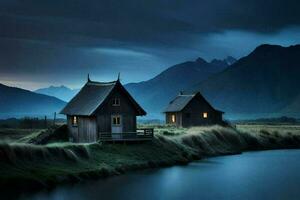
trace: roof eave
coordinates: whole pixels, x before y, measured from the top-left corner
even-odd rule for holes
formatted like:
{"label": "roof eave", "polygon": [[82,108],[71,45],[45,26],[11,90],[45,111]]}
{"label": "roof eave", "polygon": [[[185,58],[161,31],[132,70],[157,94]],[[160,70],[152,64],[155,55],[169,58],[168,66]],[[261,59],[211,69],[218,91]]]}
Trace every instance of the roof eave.
{"label": "roof eave", "polygon": [[136,115],[137,116],[146,116],[147,114],[148,113],[145,113]]}
{"label": "roof eave", "polygon": [[163,113],[168,113],[181,112],[183,110],[171,110],[173,111],[167,110],[169,111],[163,111]]}
{"label": "roof eave", "polygon": [[60,110],[59,114],[67,115],[68,114],[64,111],[66,107],[68,104],[68,102],[64,107],[64,108]]}
{"label": "roof eave", "polygon": [[216,110],[214,111],[216,111],[223,114],[226,113],[224,111]]}

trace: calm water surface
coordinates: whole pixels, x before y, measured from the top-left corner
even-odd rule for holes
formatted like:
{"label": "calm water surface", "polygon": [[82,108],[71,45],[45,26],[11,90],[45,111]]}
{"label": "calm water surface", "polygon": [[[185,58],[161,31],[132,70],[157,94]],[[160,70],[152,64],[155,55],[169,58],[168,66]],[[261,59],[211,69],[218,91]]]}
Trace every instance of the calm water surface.
{"label": "calm water surface", "polygon": [[232,200],[239,199],[251,199],[255,200],[266,199],[278,199],[283,200],[300,199],[300,150],[278,150],[274,151],[266,151],[246,153],[239,155],[227,156],[211,158],[197,162],[192,163],[186,166],[178,166],[155,170],[142,171],[102,180],[89,182],[84,184],[79,184],[72,186],[61,186],[50,192],[42,192],[23,199],[52,200],[68,200],[91,199],[130,199],[134,200],[141,199],[145,200],[164,199],[183,199],[187,200],[194,199],[211,199],[215,200],[226,199]]}

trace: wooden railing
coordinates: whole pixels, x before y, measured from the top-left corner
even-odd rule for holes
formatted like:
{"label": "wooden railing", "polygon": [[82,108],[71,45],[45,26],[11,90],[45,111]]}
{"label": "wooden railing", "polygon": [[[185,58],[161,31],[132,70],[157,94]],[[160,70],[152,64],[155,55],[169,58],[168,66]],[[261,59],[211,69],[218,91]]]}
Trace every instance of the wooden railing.
{"label": "wooden railing", "polygon": [[154,132],[153,128],[144,128],[142,129],[137,129],[136,132],[130,132],[114,133],[100,132],[98,136],[99,140],[102,141],[137,141],[146,140],[150,140],[153,138]]}

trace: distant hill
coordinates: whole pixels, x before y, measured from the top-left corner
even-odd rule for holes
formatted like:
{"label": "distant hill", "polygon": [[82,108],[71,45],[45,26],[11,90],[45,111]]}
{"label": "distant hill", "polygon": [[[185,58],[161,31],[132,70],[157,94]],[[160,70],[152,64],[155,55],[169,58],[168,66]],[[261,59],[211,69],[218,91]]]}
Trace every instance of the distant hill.
{"label": "distant hill", "polygon": [[[300,109],[300,93],[298,96],[293,99],[291,103],[284,107],[281,111],[282,112],[288,114],[292,116],[296,116],[299,117]],[[296,111],[296,115],[295,113]]]}
{"label": "distant hill", "polygon": [[44,94],[46,95],[55,97],[67,102],[72,98],[74,97],[77,92],[78,94],[79,89],[71,89],[67,87],[62,85],[63,86],[52,86],[45,88],[43,88],[33,91],[40,94]]}
{"label": "distant hill", "polygon": [[223,70],[228,67],[227,61],[222,61],[218,62],[210,63],[199,57],[196,61],[190,61],[179,64],[172,66],[158,75],[152,79],[145,81],[137,83],[130,83],[125,86],[129,91],[145,109],[149,113],[148,118],[152,118],[163,117],[160,115],[164,107],[166,107],[170,100],[177,95],[180,91],[185,89],[199,82],[204,80],[213,75]]}
{"label": "distant hill", "polygon": [[280,116],[282,117],[270,118],[260,118],[249,120],[242,120],[232,121],[233,123],[238,124],[253,124],[255,125],[260,124],[264,125],[268,124],[273,125],[290,124],[299,124],[300,120],[292,117]]}
{"label": "distant hill", "polygon": [[33,92],[26,90],[18,88],[6,86],[0,83],[0,118],[14,117],[35,116],[50,115],[52,116],[54,112],[59,112],[63,107],[67,103],[54,97],[46,96],[48,95],[37,94]]}
{"label": "distant hill", "polygon": [[224,61],[229,65],[235,64],[234,63],[238,60],[236,59],[235,58],[231,56],[227,56],[223,61]]}
{"label": "distant hill", "polygon": [[209,77],[209,79],[200,82],[189,89],[191,91],[201,91],[207,99],[213,103],[217,108],[225,111],[230,118],[268,117],[285,115],[292,116],[299,116],[300,112],[299,99],[300,101],[300,45],[285,47],[274,45],[261,45],[247,56],[239,60],[222,72]]}

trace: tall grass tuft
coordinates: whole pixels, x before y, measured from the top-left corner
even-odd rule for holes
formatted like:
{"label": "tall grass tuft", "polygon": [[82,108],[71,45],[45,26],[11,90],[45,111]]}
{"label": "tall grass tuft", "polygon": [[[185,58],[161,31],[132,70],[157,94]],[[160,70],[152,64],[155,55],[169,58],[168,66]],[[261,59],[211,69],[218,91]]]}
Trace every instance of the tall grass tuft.
{"label": "tall grass tuft", "polygon": [[27,144],[10,144],[0,143],[0,162],[5,162],[17,164],[21,164],[33,162],[46,162],[50,163],[54,161],[64,162],[69,161],[75,162],[79,159],[89,159],[89,152],[84,145],[65,144],[60,146],[42,146]]}

